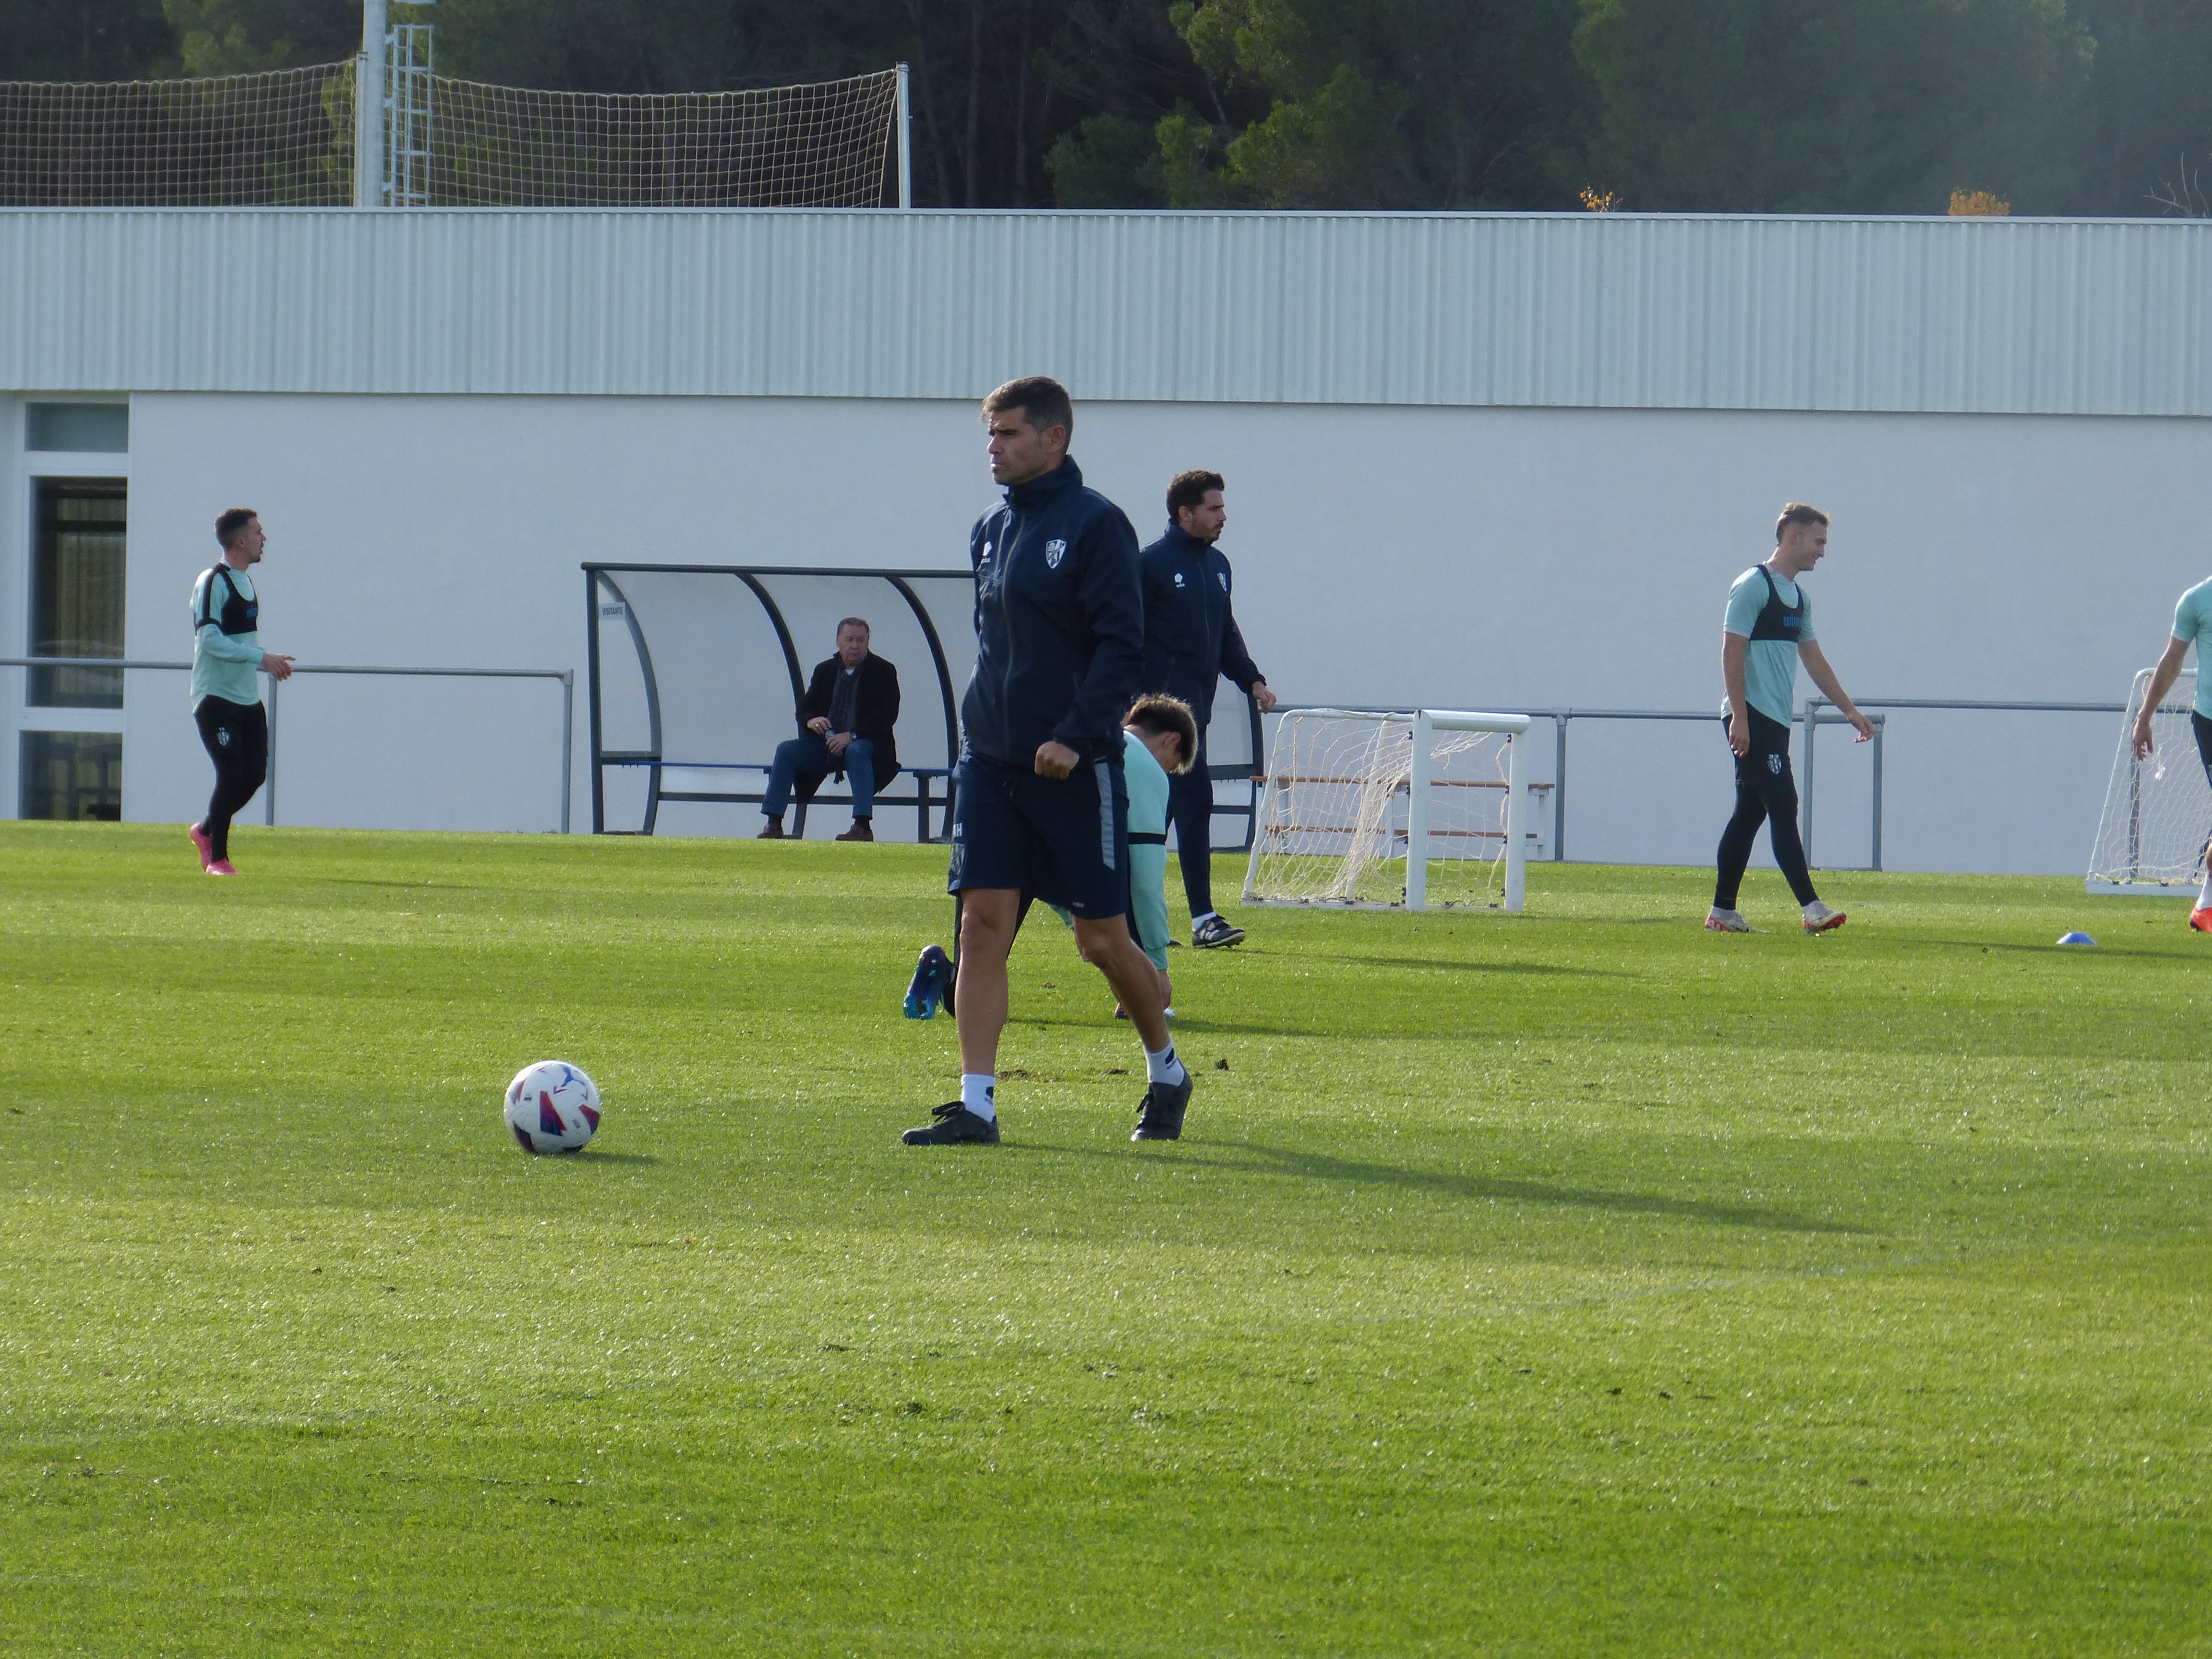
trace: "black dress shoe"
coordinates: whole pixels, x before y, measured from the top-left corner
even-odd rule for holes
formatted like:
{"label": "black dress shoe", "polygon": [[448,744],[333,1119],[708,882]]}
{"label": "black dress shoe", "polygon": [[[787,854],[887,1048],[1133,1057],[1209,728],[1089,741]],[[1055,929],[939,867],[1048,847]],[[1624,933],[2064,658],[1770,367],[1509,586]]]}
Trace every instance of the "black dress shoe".
{"label": "black dress shoe", "polygon": [[855,819],[848,830],[835,837],[837,842],[872,842],[874,839],[871,821],[867,819]]}
{"label": "black dress shoe", "polygon": [[788,838],[780,818],[769,818],[756,838],[761,839],[779,839]]}

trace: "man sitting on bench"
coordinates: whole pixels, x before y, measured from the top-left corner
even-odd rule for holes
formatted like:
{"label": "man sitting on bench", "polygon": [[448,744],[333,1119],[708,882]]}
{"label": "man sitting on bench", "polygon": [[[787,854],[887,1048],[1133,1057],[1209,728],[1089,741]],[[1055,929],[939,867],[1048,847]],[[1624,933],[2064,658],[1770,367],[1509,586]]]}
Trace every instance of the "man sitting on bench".
{"label": "man sitting on bench", "polygon": [[872,800],[878,787],[887,787],[899,769],[894,733],[902,694],[894,665],[870,653],[870,628],[865,620],[848,617],[837,625],[836,655],[816,665],[797,713],[801,734],[778,745],[762,805],[767,821],[758,838],[785,838],[783,815],[795,783],[803,782],[802,795],[809,798],[824,776],[833,772],[850,781],[854,819],[850,829],[835,838],[841,842],[872,842]]}

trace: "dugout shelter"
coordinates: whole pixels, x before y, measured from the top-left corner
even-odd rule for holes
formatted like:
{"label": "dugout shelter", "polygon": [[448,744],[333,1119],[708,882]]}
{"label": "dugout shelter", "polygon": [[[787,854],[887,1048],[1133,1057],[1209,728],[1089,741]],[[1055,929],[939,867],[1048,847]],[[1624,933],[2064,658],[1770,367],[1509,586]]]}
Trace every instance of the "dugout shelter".
{"label": "dugout shelter", "polygon": [[[653,835],[666,808],[730,809],[759,805],[776,745],[795,733],[794,713],[814,663],[830,653],[839,621],[854,616],[870,623],[872,651],[899,669],[901,773],[877,793],[878,806],[914,810],[917,842],[941,841],[951,832],[954,763],[959,750],[959,702],[975,659],[973,574],[967,570],[586,562],[586,692],[592,832]],[[1249,850],[1262,726],[1256,705],[1240,693],[1208,732],[1218,817],[1243,820],[1236,850]],[[810,803],[850,804],[850,793],[802,774],[794,801],[796,833],[803,837]],[[729,830],[725,811],[696,816],[689,827]]]}

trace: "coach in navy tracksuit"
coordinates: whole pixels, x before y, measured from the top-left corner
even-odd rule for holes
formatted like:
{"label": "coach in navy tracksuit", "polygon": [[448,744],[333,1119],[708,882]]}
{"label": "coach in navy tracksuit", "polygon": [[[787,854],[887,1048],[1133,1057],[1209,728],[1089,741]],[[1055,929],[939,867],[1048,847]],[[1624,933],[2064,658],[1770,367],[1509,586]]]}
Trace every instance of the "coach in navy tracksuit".
{"label": "coach in navy tracksuit", "polygon": [[1216,544],[1226,522],[1223,478],[1216,472],[1190,470],[1171,479],[1166,499],[1171,522],[1165,534],[1141,553],[1146,635],[1146,690],[1167,692],[1190,705],[1201,734],[1200,754],[1185,772],[1170,776],[1170,810],[1196,947],[1211,949],[1236,944],[1244,934],[1215,912],[1211,894],[1210,863],[1213,793],[1203,740],[1218,684],[1224,676],[1252,697],[1263,713],[1277,701],[1249,655],[1232,614],[1231,566]]}
{"label": "coach in navy tracksuit", "polygon": [[1085,485],[1066,449],[1073,416],[1066,390],[1052,380],[1035,376],[1004,385],[984,402],[993,477],[1006,488],[1005,504],[981,518],[971,533],[978,655],[964,701],[948,887],[962,902],[955,1009],[963,1062],[962,1097],[934,1109],[933,1124],[905,1132],[908,1145],[997,1141],[996,1052],[1008,1009],[1007,960],[1025,892],[1069,912],[1081,955],[1103,971],[1145,1042],[1149,1084],[1133,1139],[1177,1138],[1193,1085],[1169,1038],[1158,975],[1127,927],[1129,866],[1121,719],[1141,687],[1145,629],[1135,533],[1120,508]]}

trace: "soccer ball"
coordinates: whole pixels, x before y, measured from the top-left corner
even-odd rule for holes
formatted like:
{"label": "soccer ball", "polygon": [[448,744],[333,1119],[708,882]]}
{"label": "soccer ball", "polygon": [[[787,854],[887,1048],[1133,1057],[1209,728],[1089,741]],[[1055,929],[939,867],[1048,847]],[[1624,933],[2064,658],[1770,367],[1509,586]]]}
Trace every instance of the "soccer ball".
{"label": "soccer ball", "polygon": [[592,1137],[602,1118],[600,1098],[593,1082],[580,1070],[560,1060],[545,1060],[526,1066],[510,1082],[505,1096],[505,1120],[520,1146],[534,1153],[579,1152]]}

